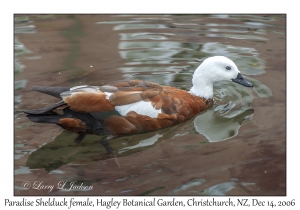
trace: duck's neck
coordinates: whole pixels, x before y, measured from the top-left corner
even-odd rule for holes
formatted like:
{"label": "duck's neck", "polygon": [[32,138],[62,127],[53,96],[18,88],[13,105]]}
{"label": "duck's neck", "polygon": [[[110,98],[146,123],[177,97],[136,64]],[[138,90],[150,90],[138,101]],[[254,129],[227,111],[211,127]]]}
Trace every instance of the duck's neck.
{"label": "duck's neck", "polygon": [[209,99],[213,98],[213,84],[210,80],[206,80],[208,79],[207,76],[203,75],[202,75],[201,71],[197,71],[198,69],[194,73],[192,81],[193,85],[190,90],[189,93],[190,93],[199,97],[203,97],[204,98]]}

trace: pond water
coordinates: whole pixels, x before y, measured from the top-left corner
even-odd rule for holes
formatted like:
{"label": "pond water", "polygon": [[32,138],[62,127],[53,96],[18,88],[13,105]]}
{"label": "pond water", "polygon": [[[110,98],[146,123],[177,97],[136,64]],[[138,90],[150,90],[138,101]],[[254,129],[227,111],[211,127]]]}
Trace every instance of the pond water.
{"label": "pond water", "polygon": [[[15,195],[207,195],[286,195],[286,15],[217,15],[212,15],[15,15],[15,76],[14,175]],[[54,125],[36,124],[28,120],[21,110],[40,108],[52,103],[58,102],[56,98],[32,91],[31,87],[36,85],[53,86],[101,85],[115,80],[126,79],[140,79],[188,90],[191,86],[191,79],[194,71],[204,59],[215,55],[223,55],[233,60],[246,78],[254,84],[254,88],[246,88],[230,81],[220,82],[214,85],[214,105],[188,121],[173,127],[149,133],[118,138],[111,141],[111,145],[118,153],[119,167],[114,159],[108,158],[98,136],[91,135],[79,144],[74,143],[75,134],[69,133]],[[24,188],[24,181],[44,185],[56,185],[64,182],[67,189],[74,182],[88,186],[85,190],[42,189]]]}

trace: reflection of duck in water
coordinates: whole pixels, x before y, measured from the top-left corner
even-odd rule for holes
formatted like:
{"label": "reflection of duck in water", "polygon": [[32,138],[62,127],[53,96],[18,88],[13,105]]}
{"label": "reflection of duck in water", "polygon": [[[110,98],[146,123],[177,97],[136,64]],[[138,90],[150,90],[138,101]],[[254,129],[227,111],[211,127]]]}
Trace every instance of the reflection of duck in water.
{"label": "reflection of duck in water", "polygon": [[213,101],[213,83],[222,80],[231,80],[247,87],[252,87],[252,84],[245,79],[240,73],[234,62],[227,58],[222,56],[215,56],[207,59],[198,67],[194,73],[192,81],[193,85],[189,92],[168,86],[164,86],[154,83],[137,80],[112,82],[102,86],[79,86],[71,88],[61,87],[33,87],[34,90],[48,94],[63,99],[58,103],[41,109],[24,111],[29,119],[34,122],[43,123],[51,123],[56,124],[69,131],[79,134],[74,142],[81,142],[86,134],[107,135],[101,139],[101,142],[110,154],[113,150],[108,144],[108,140],[124,135],[128,135],[153,131],[167,127],[186,121],[211,105]]}

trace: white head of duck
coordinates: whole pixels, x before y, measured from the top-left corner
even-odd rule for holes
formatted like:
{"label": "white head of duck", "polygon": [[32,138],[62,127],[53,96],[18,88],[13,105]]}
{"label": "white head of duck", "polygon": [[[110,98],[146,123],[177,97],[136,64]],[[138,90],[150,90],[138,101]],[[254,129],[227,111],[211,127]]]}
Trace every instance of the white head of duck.
{"label": "white head of duck", "polygon": [[246,80],[241,74],[234,62],[228,58],[223,56],[214,56],[206,59],[203,62],[194,72],[192,81],[193,85],[191,89],[190,88],[190,93],[197,96],[207,98],[205,99],[213,98],[213,84],[218,81],[227,80],[232,80],[232,81],[247,87],[253,87],[252,83]]}

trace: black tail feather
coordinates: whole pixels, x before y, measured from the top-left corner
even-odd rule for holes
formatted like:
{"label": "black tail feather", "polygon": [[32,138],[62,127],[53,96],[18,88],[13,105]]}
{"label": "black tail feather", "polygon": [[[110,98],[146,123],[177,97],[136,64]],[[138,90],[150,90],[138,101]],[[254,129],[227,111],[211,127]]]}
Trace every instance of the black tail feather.
{"label": "black tail feather", "polygon": [[68,87],[57,87],[41,86],[33,86],[32,89],[33,90],[43,93],[62,99],[60,95],[63,92],[69,91],[71,89]]}
{"label": "black tail feather", "polygon": [[42,114],[50,114],[52,113],[48,112],[60,106],[65,104],[65,102],[63,101],[61,101],[55,104],[50,105],[46,107],[40,109],[30,110],[23,110],[24,113],[29,114],[33,114],[37,115]]}
{"label": "black tail feather", "polygon": [[33,122],[40,123],[42,123],[57,124],[59,121],[61,117],[62,116],[56,115],[36,115],[30,114],[26,116]]}

